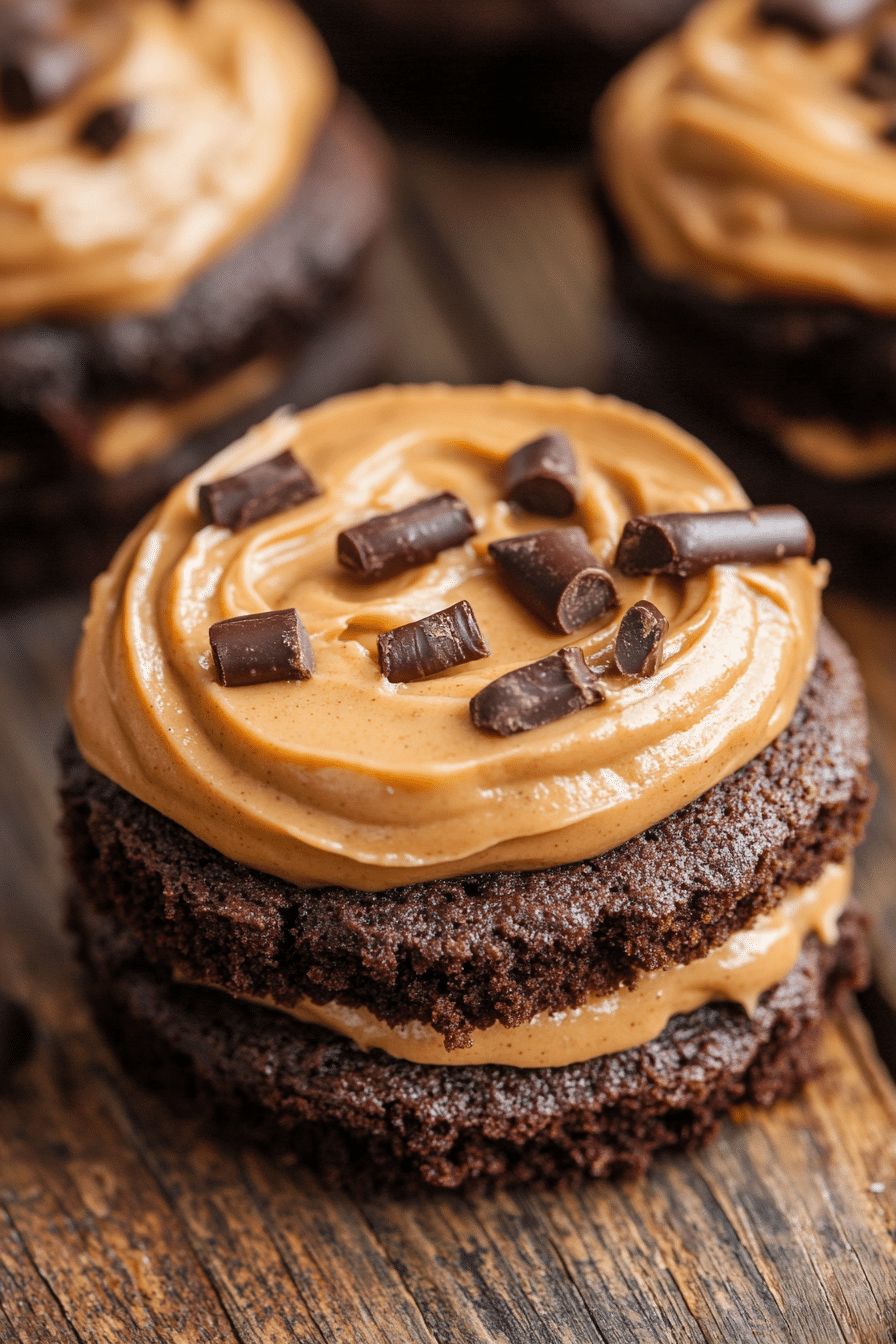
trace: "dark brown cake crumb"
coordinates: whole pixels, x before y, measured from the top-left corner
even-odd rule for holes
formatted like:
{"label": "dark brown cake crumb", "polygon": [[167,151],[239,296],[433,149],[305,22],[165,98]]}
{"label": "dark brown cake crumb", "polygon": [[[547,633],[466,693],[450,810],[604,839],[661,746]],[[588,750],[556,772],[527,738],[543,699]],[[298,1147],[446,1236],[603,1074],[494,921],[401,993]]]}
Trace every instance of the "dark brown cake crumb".
{"label": "dark brown cake crumb", "polygon": [[364,1007],[393,1025],[416,1019],[435,1026],[451,1049],[463,1046],[473,1028],[520,1025],[539,1011],[555,1011],[637,980],[641,973],[701,957],[781,899],[788,884],[814,881],[827,863],[845,860],[861,836],[874,792],[868,778],[864,703],[857,669],[837,635],[823,627],[816,664],[790,726],[757,758],[679,812],[616,849],[589,861],[536,872],[507,872],[427,882],[375,894],[333,887],[304,890],[225,858],[85,764],[71,741],[63,750],[63,828],[76,878],[92,906],[121,920],[136,936],[149,962],[242,993],[293,1003],[298,996]]}
{"label": "dark brown cake crumb", "polygon": [[792,972],[763,997],[752,1020],[737,1004],[712,1004],[672,1019],[660,1036],[644,1046],[564,1068],[524,1070],[501,1066],[423,1066],[391,1058],[377,1049],[368,1053],[325,1029],[303,1025],[278,1012],[233,1000],[221,992],[173,984],[165,973],[143,962],[135,936],[111,916],[98,914],[78,895],[70,912],[90,970],[95,1011],[126,1066],[146,1083],[167,1088],[228,1130],[290,1152],[314,1164],[328,1182],[464,1188],[487,1185],[576,1183],[585,1177],[639,1176],[659,1150],[696,1148],[711,1138],[731,1106],[747,1103],[765,1106],[794,1093],[815,1071],[812,1048],[825,1013],[868,976],[860,916],[852,905],[840,920],[840,943],[827,949],[811,934]]}

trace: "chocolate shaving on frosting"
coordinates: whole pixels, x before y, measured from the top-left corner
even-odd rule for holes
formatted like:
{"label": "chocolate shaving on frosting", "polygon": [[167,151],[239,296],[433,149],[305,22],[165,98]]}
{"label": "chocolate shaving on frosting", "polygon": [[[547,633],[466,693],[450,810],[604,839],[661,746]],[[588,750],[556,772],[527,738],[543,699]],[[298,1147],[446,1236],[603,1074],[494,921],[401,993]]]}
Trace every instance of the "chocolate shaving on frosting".
{"label": "chocolate shaving on frosting", "polygon": [[95,149],[102,154],[111,153],[128,134],[134,122],[136,106],[131,102],[123,102],[98,109],[85,121],[78,134],[78,142]]}
{"label": "chocolate shaving on frosting", "polygon": [[622,618],[615,642],[614,655],[616,666],[624,676],[654,676],[662,662],[664,637],[668,629],[668,620],[655,605],[647,600],[641,600],[632,606]]}
{"label": "chocolate shaving on frosting", "polygon": [[476,533],[476,528],[467,506],[452,492],[443,492],[395,512],[379,515],[339,533],[337,540],[337,557],[343,566],[370,579],[383,579],[431,561],[443,550],[461,545]]}
{"label": "chocolate shaving on frosting", "polygon": [[890,23],[881,30],[871,52],[867,68],[859,79],[857,86],[860,91],[870,97],[882,100],[890,100],[896,98],[896,25]]}
{"label": "chocolate shaving on frosting", "polygon": [[286,449],[273,457],[233,475],[199,486],[198,504],[201,517],[207,523],[229,528],[237,532],[276,513],[299,505],[321,493],[315,481],[290,450]]}
{"label": "chocolate shaving on frosting", "polygon": [[568,646],[542,659],[505,674],[486,686],[471,699],[469,706],[472,721],[476,727],[506,736],[530,730],[550,723],[592,705],[599,705],[606,699],[597,676],[586,664],[581,649]]}
{"label": "chocolate shaving on frosting", "polygon": [[467,600],[461,600],[453,606],[416,621],[378,635],[378,650],[381,669],[387,680],[394,683],[421,680],[453,667],[489,656],[491,651],[482,634],[472,608]]}
{"label": "chocolate shaving on frosting", "polygon": [[0,105],[7,116],[21,118],[37,116],[55,106],[73,93],[121,47],[128,26],[121,6],[111,4],[84,6],[63,3],[59,0],[6,0],[0,7]]}
{"label": "chocolate shaving on frosting", "polygon": [[698,513],[679,513],[634,517],[627,522],[616,553],[616,568],[626,576],[660,574],[685,578],[721,563],[765,564],[791,557],[811,557],[814,550],[814,535],[804,515],[791,506],[763,506],[747,510]]}
{"label": "chocolate shaving on frosting", "polygon": [[77,42],[65,40],[39,42],[22,40],[0,51],[0,101],[7,115],[21,118],[35,116],[60,102],[80,84],[87,75],[89,63],[87,54]]}
{"label": "chocolate shaving on frosting", "polygon": [[488,549],[506,585],[518,600],[551,628],[561,633],[570,633],[599,618],[619,602],[612,578],[591,550],[584,529],[574,526],[553,529],[503,539],[490,544]]}
{"label": "chocolate shaving on frosting", "polygon": [[554,430],[517,449],[506,462],[504,497],[533,513],[556,517],[566,517],[573,513],[577,505],[581,490],[575,457],[568,437],[559,430]]}
{"label": "chocolate shaving on frosting", "polygon": [[225,687],[240,686],[286,680],[305,680],[312,676],[315,668],[314,656],[309,636],[295,608],[248,614],[214,623],[209,630],[209,638],[219,682]]}

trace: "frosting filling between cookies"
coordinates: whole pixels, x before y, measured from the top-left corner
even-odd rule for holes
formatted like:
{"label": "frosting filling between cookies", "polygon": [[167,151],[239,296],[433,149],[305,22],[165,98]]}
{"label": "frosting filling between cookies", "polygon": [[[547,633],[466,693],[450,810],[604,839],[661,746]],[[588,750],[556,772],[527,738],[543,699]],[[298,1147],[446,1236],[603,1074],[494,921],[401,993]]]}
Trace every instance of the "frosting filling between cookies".
{"label": "frosting filling between cookies", "polygon": [[894,226],[896,219],[896,149],[882,135],[892,120],[892,103],[863,96],[857,87],[868,65],[880,20],[893,6],[881,6],[868,18],[827,41],[812,41],[785,25],[762,23],[755,0],[711,0],[696,9],[677,33],[640,56],[610,89],[600,117],[603,168],[615,206],[648,262],[661,274],[687,279],[728,298],[774,294],[849,302],[880,312],[896,313]]}
{"label": "frosting filling between cookies", "polygon": [[352,1008],[333,1003],[318,1005],[305,998],[292,1006],[249,996],[238,996],[283,1011],[305,1022],[324,1026],[366,1049],[379,1048],[391,1056],[427,1065],[506,1065],[523,1068],[559,1067],[642,1045],[657,1037],[671,1018],[717,1000],[739,1002],[751,1016],[761,995],[788,974],[796,962],[805,937],[813,932],[829,947],[837,941],[837,922],[848,900],[852,878],[852,862],[828,865],[816,883],[789,890],[780,905],[731,937],[708,955],[690,963],[643,975],[632,988],[587,1001],[584,1005],[556,1013],[540,1013],[526,1025],[508,1028],[498,1024],[483,1030],[473,1030],[471,1047],[449,1052],[437,1030],[420,1022],[391,1026],[363,1008]]}
{"label": "frosting filling between cookies", "polygon": [[[198,271],[269,217],[287,197],[304,166],[336,95],[336,78],[321,39],[299,10],[286,0],[130,0],[119,4],[126,37],[112,58],[58,104],[36,116],[4,120],[0,132],[0,325],[11,325],[44,314],[94,317],[156,308],[174,300]],[[98,152],[79,139],[83,127],[99,110],[132,107],[130,130],[109,152]]]}
{"label": "frosting filling between cookies", "polygon": [[790,417],[775,411],[771,406],[753,401],[743,407],[746,419],[774,436],[781,447],[793,461],[813,472],[834,480],[860,480],[896,471],[896,430],[883,428],[872,429],[862,432],[831,419],[814,419]]}
{"label": "frosting filling between cookies", "polygon": [[[601,854],[665,818],[752,759],[789,724],[814,658],[823,568],[798,558],[761,566],[720,565],[686,580],[616,577],[621,606],[570,636],[556,634],[524,609],[497,578],[486,551],[489,541],[550,526],[555,521],[514,509],[502,499],[502,464],[511,451],[555,425],[570,435],[584,491],[575,516],[602,563],[611,563],[625,522],[633,513],[744,508],[747,499],[728,470],[701,445],[659,417],[608,398],[510,385],[502,389],[385,388],[332,401],[298,416],[275,416],[183,482],[122,548],[108,573],[96,581],[69,707],[79,748],[92,766],[229,857],[307,888],[330,883],[373,891],[447,875],[552,866]],[[338,567],[335,542],[340,529],[447,489],[455,491],[471,510],[479,532],[470,541],[394,578],[372,583]],[[570,644],[578,646],[592,667],[604,671],[605,703],[527,733],[501,739],[472,726],[468,700],[493,678]],[[210,655],[208,627],[222,618],[295,606],[309,632],[317,667],[311,680],[226,688],[217,683]],[[200,522],[198,486],[267,458],[291,445],[322,488],[320,496],[237,533]],[[463,598],[471,603],[492,655],[417,683],[391,684],[380,674],[376,634],[438,611]],[[670,620],[663,665],[653,677],[625,679],[612,671],[612,646],[623,611],[646,597]]]}
{"label": "frosting filling between cookies", "polygon": [[271,355],[263,355],[240,366],[218,381],[187,397],[167,402],[147,400],[133,403],[109,412],[100,420],[86,448],[80,455],[103,475],[116,475],[140,463],[159,459],[186,437],[211,426],[263,399],[274,391],[284,372],[283,360]]}

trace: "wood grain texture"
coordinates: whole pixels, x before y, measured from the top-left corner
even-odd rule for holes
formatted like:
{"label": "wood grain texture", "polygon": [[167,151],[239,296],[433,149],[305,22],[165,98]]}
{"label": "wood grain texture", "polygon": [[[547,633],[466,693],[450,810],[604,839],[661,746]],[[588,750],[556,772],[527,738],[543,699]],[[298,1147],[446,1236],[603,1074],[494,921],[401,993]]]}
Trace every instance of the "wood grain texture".
{"label": "wood grain texture", "polygon": [[[0,619],[0,984],[32,1005],[41,1028],[38,1051],[0,1102],[0,1341],[209,1341],[401,1344],[648,1344],[875,1344],[896,1341],[896,1094],[855,1011],[829,1027],[823,1043],[824,1074],[795,1101],[727,1123],[715,1144],[693,1158],[667,1157],[642,1183],[594,1184],[578,1191],[505,1193],[489,1198],[355,1199],[321,1189],[313,1174],[254,1149],[210,1140],[191,1120],[124,1079],[90,1021],[58,914],[63,876],[56,837],[54,744],[64,717],[64,699],[84,598],[46,604]],[[576,168],[467,162],[408,150],[401,160],[403,201],[400,221],[378,260],[375,282],[388,301],[395,377],[460,381],[515,376],[562,382],[595,381],[602,348],[592,313],[599,301],[601,266]],[[869,900],[892,901],[893,814],[887,804],[859,866],[859,883]],[[888,654],[869,675],[878,726],[893,715]],[[856,641],[873,626],[855,611],[839,624]]]}

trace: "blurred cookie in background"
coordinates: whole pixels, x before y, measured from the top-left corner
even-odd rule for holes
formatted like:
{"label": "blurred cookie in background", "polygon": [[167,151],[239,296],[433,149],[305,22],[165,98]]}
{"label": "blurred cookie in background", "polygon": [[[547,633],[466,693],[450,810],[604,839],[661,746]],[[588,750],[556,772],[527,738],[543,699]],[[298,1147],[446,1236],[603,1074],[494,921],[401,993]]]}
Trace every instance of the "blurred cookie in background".
{"label": "blurred cookie in background", "polygon": [[423,0],[312,0],[306,7],[329,43],[341,77],[365,97],[391,129],[399,133],[546,150],[575,148],[586,143],[591,104],[612,74],[643,46],[679,22],[694,0]]}
{"label": "blurred cookie in background", "polygon": [[598,154],[619,306],[613,390],[663,411],[699,435],[734,469],[757,504],[785,498],[809,514],[821,553],[833,562],[833,582],[892,603],[896,561],[896,4],[853,0],[836,5],[819,0],[709,0],[695,9],[679,31],[642,54],[612,85],[596,118]]}
{"label": "blurred cookie in background", "polygon": [[363,264],[387,208],[388,156],[377,128],[354,98],[341,92],[326,47],[308,20],[286,0],[9,0],[0,16],[0,598],[7,601],[91,579],[142,514],[177,478],[285,400],[302,405],[368,381],[378,370],[381,349],[378,325],[363,292]]}

